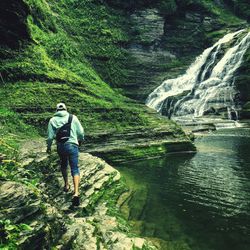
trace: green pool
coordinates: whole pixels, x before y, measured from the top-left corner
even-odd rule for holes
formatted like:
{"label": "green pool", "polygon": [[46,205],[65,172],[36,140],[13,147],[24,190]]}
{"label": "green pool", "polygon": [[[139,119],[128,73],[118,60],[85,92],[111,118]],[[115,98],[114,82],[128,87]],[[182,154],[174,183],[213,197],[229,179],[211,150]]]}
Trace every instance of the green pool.
{"label": "green pool", "polygon": [[142,235],[158,242],[162,249],[224,250],[250,250],[250,129],[229,129],[221,130],[198,137],[195,142],[198,150],[197,154],[172,154],[163,159],[157,159],[123,164],[118,167],[132,191],[131,195],[126,204],[127,210],[124,205],[122,209],[134,226],[134,230]]}

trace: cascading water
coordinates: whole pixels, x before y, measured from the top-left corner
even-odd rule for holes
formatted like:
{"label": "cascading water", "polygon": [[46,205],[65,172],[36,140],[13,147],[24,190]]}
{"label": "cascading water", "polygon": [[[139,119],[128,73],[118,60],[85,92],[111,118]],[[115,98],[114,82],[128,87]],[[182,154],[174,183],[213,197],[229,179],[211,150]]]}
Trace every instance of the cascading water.
{"label": "cascading water", "polygon": [[194,63],[188,69],[185,74],[175,79],[170,79],[166,80],[147,97],[146,105],[155,109],[159,112],[170,117],[184,116],[199,117],[211,113],[227,113],[229,119],[238,119],[237,104],[239,101],[239,94],[234,85],[234,78],[236,70],[238,69],[243,59],[243,57],[250,43],[250,33],[243,30],[242,30],[228,34],[211,47],[205,50],[201,55],[197,57]]}

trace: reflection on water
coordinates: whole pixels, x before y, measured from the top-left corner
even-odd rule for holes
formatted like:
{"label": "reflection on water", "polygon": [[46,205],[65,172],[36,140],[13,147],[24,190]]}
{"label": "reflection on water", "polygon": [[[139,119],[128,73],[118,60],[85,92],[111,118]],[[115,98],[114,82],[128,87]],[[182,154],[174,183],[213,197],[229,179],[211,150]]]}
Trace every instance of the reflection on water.
{"label": "reflection on water", "polygon": [[196,144],[198,151],[195,155],[185,154],[171,155],[164,159],[120,165],[119,169],[131,185],[136,182],[135,192],[129,202],[130,211],[129,219],[134,222],[135,227],[144,236],[159,238],[163,240],[162,249],[180,249],[219,250],[228,249],[241,250],[250,249],[250,156],[249,152],[250,144],[250,129],[235,129],[231,130],[222,130],[196,139]]}

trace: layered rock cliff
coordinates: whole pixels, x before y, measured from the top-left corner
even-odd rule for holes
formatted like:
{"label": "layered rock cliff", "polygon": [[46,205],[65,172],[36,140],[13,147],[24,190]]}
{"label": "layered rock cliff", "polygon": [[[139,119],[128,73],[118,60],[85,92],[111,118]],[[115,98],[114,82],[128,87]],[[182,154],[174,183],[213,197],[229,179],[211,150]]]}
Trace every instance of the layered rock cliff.
{"label": "layered rock cliff", "polygon": [[[168,11],[164,10],[163,1],[155,1],[155,4],[146,2],[144,4],[140,2],[136,5],[128,2],[126,11],[124,14],[126,21],[124,28],[128,35],[129,39],[123,47],[127,53],[124,70],[126,77],[115,83],[114,86],[121,88],[126,95],[139,101],[144,102],[149,94],[165,80],[173,78],[184,73],[187,68],[204,49],[209,47],[226,34],[240,29],[249,27],[247,22],[248,18],[247,10],[249,6],[247,2],[227,1],[171,1],[176,3],[175,8],[171,9],[170,5]],[[240,98],[243,106],[242,118],[246,117],[249,98],[248,97],[248,81],[246,68],[248,68],[248,53],[246,53],[241,69],[237,70],[235,83],[241,94]],[[114,83],[105,73],[103,76],[108,82]],[[115,7],[120,9],[125,7],[119,2]],[[106,1],[113,6],[115,1]],[[97,69],[102,76],[102,69],[97,67]],[[233,14],[237,13],[237,17]]]}

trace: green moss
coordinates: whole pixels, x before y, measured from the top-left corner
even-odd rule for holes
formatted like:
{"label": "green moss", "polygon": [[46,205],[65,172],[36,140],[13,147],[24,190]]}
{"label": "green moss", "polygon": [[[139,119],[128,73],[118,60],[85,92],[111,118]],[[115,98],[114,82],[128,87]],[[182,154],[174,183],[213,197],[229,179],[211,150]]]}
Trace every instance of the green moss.
{"label": "green moss", "polygon": [[175,14],[173,13],[175,13],[177,9],[177,5],[175,0],[161,0],[159,4],[159,9],[160,13],[166,16],[170,16]]}
{"label": "green moss", "polygon": [[248,102],[242,107],[245,109],[246,109],[250,110],[250,102]]}
{"label": "green moss", "polygon": [[194,146],[191,142],[187,140],[182,142],[180,137],[176,142],[171,141],[167,142],[162,141],[154,144],[150,144],[150,143],[142,145],[132,145],[124,146],[120,148],[116,148],[107,152],[100,152],[94,153],[98,156],[103,158],[108,162],[114,164],[118,162],[124,162],[142,159],[148,159],[160,157],[164,156],[167,153],[173,152],[188,151],[195,151],[195,147]]}
{"label": "green moss", "polygon": [[[72,8],[72,2],[67,0],[60,2],[56,1],[48,3],[44,1],[27,1],[31,14],[28,19],[28,23],[32,38],[35,43],[26,45],[20,52],[2,51],[6,59],[0,67],[4,81],[9,83],[1,91],[1,106],[21,113],[23,120],[35,126],[46,128],[46,123],[56,104],[62,101],[66,102],[71,112],[76,112],[81,118],[86,128],[90,127],[92,130],[105,129],[113,127],[118,129],[144,124],[145,119],[140,116],[143,111],[104,82],[101,79],[88,61],[86,57],[107,57],[109,66],[107,70],[112,68],[112,72],[105,72],[112,77],[120,69],[113,64],[122,53],[117,43],[126,41],[127,37],[120,29],[121,24],[117,16],[112,14],[105,6],[97,5],[90,1],[76,2],[77,8]],[[51,29],[54,23],[57,29]]]}
{"label": "green moss", "polygon": [[220,6],[217,2],[209,0],[199,0],[201,1],[193,0],[190,0],[186,1],[181,1],[184,3],[179,3],[180,8],[186,8],[192,6],[201,12],[206,13],[212,15],[217,18],[219,24],[226,25],[227,27],[241,24],[243,21],[242,19],[234,15],[235,14],[226,7],[225,5],[223,8],[221,4]]}
{"label": "green moss", "polygon": [[[175,126],[173,122],[164,119],[160,119],[150,111],[144,107],[123,96],[118,90],[114,90],[111,86],[117,86],[127,78],[126,64],[128,59],[125,51],[121,48],[121,44],[126,44],[130,39],[127,32],[129,23],[124,12],[116,10],[92,0],[78,1],[65,0],[59,1],[50,1],[24,0],[29,7],[28,26],[32,42],[24,42],[22,47],[17,51],[1,48],[0,52],[3,58],[0,67],[1,75],[5,84],[1,84],[0,99],[0,106],[16,115],[17,119],[24,125],[28,126],[27,131],[34,131],[30,134],[38,134],[35,130],[44,136],[49,118],[54,114],[56,103],[65,102],[70,112],[78,116],[84,127],[87,135],[98,133],[111,134],[117,132],[125,132],[130,129],[141,130],[147,133],[152,129],[163,126],[168,127],[172,134],[179,134],[185,137],[181,130]],[[31,136],[18,126],[14,126],[12,131],[23,133],[26,138]],[[174,64],[177,68],[181,63],[174,61],[165,67],[170,69]],[[134,157],[142,155],[144,149],[140,149],[138,153],[134,152]],[[10,116],[6,116],[10,124],[13,120]],[[153,147],[151,153],[147,152],[151,155],[157,152]],[[145,147],[146,152],[150,150]]]}
{"label": "green moss", "polygon": [[248,0],[225,0],[225,1],[231,8],[234,13],[239,16],[245,18],[249,21],[250,19],[250,4]]}
{"label": "green moss", "polygon": [[45,0],[24,0],[24,1],[28,6],[30,10],[31,14],[34,19],[34,22],[37,26],[46,31],[47,30],[55,31],[56,29],[56,24],[54,19],[53,18],[50,6],[49,5]]}
{"label": "green moss", "polygon": [[226,29],[221,29],[223,30],[218,30],[207,33],[206,35],[208,39],[213,41],[213,42],[217,41],[222,37],[228,33],[228,30]]}
{"label": "green moss", "polygon": [[[6,154],[7,159],[17,159],[18,155],[19,154],[17,154],[20,143],[27,138],[31,138],[37,136],[37,134],[36,130],[32,127],[23,122],[20,116],[16,113],[6,108],[0,108],[0,137],[1,135],[0,144],[0,151],[2,154]],[[1,98],[5,99],[4,97]]]}

